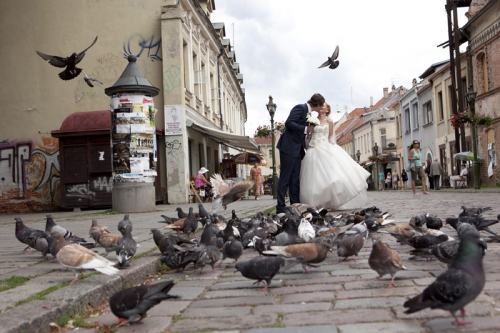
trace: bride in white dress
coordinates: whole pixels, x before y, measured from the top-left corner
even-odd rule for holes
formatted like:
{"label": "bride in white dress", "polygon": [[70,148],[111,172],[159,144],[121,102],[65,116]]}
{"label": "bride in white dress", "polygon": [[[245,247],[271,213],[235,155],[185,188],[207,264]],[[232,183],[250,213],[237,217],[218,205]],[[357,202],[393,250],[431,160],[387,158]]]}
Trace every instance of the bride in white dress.
{"label": "bride in white dress", "polygon": [[360,208],[367,204],[367,179],[371,174],[356,163],[346,151],[336,144],[333,121],[328,116],[330,112],[330,107],[326,102],[319,112],[320,125],[315,126],[308,146],[307,152],[301,164],[300,183],[300,202],[313,206],[340,210]]}

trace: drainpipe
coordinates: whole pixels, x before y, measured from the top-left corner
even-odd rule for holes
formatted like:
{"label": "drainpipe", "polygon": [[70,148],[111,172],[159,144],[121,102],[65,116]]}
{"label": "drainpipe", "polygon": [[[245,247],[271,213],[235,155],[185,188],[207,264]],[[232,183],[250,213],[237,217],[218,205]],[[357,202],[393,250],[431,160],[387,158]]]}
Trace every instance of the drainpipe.
{"label": "drainpipe", "polygon": [[221,92],[220,79],[220,75],[219,58],[223,55],[224,51],[221,47],[220,52],[217,57],[217,65],[218,83],[218,101],[220,120],[220,127],[222,131],[223,129],[223,120],[221,106]]}

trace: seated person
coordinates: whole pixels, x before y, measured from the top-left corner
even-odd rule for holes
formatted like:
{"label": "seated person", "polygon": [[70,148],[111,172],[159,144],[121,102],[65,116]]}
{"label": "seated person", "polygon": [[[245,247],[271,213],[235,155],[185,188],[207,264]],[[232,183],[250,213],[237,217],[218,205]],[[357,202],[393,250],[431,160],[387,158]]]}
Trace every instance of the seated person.
{"label": "seated person", "polygon": [[198,191],[199,190],[201,189],[205,191],[205,201],[211,201],[213,196],[212,197],[211,191],[212,187],[210,182],[205,178],[204,174],[208,172],[209,170],[204,167],[202,167],[199,171],[197,176],[195,180],[195,187]]}
{"label": "seated person", "polygon": [[466,164],[462,164],[460,175],[454,175],[450,177],[450,186],[455,189],[456,187],[456,182],[459,181],[465,181],[466,183],[467,179],[468,171],[466,167]]}

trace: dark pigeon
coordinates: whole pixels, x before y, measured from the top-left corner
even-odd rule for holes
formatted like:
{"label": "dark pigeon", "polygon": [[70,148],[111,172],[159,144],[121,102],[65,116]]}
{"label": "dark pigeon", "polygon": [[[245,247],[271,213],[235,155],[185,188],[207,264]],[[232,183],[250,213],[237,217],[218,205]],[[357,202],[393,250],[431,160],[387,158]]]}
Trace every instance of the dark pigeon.
{"label": "dark pigeon", "polygon": [[162,223],[171,224],[178,220],[178,218],[174,218],[168,217],[166,215],[162,215],[160,216],[164,219],[162,221],[158,221],[158,223]]}
{"label": "dark pigeon", "polygon": [[210,216],[210,215],[204,208],[203,204],[199,203],[198,205],[199,209],[198,217],[201,218],[206,218]]}
{"label": "dark pigeon", "polygon": [[132,232],[133,228],[132,223],[129,219],[129,214],[125,214],[122,220],[119,222],[117,227],[120,232],[121,233],[123,234],[127,225],[130,225],[130,232]]}
{"label": "dark pigeon", "polygon": [[161,254],[166,254],[169,250],[173,252],[173,246],[161,231],[157,229],[154,228],[150,230],[153,235],[153,239]]}
{"label": "dark pigeon", "polygon": [[473,225],[468,223],[462,222],[457,218],[446,218],[445,223],[450,225],[451,226],[456,230],[459,237],[466,232],[470,230],[477,230],[477,228]]}
{"label": "dark pigeon", "polygon": [[362,248],[363,248],[368,236],[369,232],[364,232],[359,234],[353,235],[345,235],[342,239],[338,241],[337,246],[337,254],[339,258],[339,261],[346,260],[349,256],[354,256],[354,261],[358,260],[357,259],[357,255]]}
{"label": "dark pigeon", "polygon": [[469,216],[465,216],[459,218],[461,222],[464,222],[475,226],[478,231],[485,231],[492,234],[496,236],[497,234],[490,229],[488,228],[491,226],[495,224],[499,223],[499,220],[487,220],[482,217],[478,216],[471,217]]}
{"label": "dark pigeon", "polygon": [[200,251],[199,257],[195,264],[195,267],[200,268],[200,272],[199,273],[201,274],[203,269],[205,265],[209,264],[212,268],[213,272],[215,272],[215,265],[220,258],[220,249],[213,245],[209,245],[207,246],[202,246],[202,247]]}
{"label": "dark pigeon", "polygon": [[442,234],[438,236],[425,234],[427,235],[423,235],[419,236],[419,235],[406,239],[406,238],[403,239],[406,244],[411,246],[416,249],[420,249],[427,248],[432,246],[443,242],[448,241],[449,237],[445,234]]}
{"label": "dark pigeon", "polygon": [[[136,286],[119,291],[112,296],[109,301],[110,308],[114,315],[120,318],[125,318],[128,319],[115,326],[118,327],[139,322],[146,317],[146,314],[148,310],[162,301],[168,299],[173,299],[178,298],[178,296],[170,295],[168,293],[174,285],[173,280],[167,280],[148,285]],[[141,317],[136,321],[138,316]]]}
{"label": "dark pigeon", "polygon": [[50,234],[41,230],[33,229],[26,226],[24,224],[20,218],[15,218],[16,223],[15,234],[16,238],[22,243],[26,244],[27,246],[22,252],[24,255],[25,253],[29,254],[32,252],[31,248],[35,249],[41,252],[44,257],[49,252],[47,240],[45,238]]}
{"label": "dark pigeon", "polygon": [[461,239],[457,255],[452,261],[448,270],[442,274],[419,295],[405,302],[403,307],[408,308],[405,313],[410,314],[428,308],[445,310],[450,312],[458,325],[465,325],[470,323],[459,319],[455,314],[457,310],[460,310],[462,319],[465,319],[465,311],[464,307],[475,299],[481,292],[485,284],[485,275],[482,263],[482,252],[479,233],[472,231],[464,234]]}
{"label": "dark pigeon", "polygon": [[281,270],[285,270],[290,267],[286,267],[288,261],[293,264],[297,263],[301,258],[297,258],[287,259],[280,257],[256,257],[248,261],[236,263],[235,268],[235,272],[239,271],[243,276],[249,279],[258,280],[253,284],[259,284],[264,281],[266,282],[266,286],[262,290],[267,290],[270,284],[273,277]]}
{"label": "dark pigeon", "polygon": [[400,257],[396,251],[389,248],[386,244],[381,241],[379,237],[373,236],[372,239],[373,243],[372,250],[370,254],[368,262],[371,269],[375,270],[379,275],[376,279],[379,279],[386,274],[391,275],[391,280],[387,287],[391,286],[396,287],[394,283],[395,274],[401,270],[407,270],[404,266]]}
{"label": "dark pigeon", "polygon": [[183,212],[181,207],[177,207],[176,210],[178,214],[178,218],[181,219],[183,219],[187,217],[187,214],[184,212]]}
{"label": "dark pigeon", "polygon": [[70,80],[78,76],[82,70],[82,69],[75,66],[82,60],[85,55],[85,52],[95,44],[98,38],[97,35],[95,39],[91,45],[84,50],[79,53],[74,53],[68,57],[64,58],[62,57],[49,55],[36,51],[36,52],[40,57],[49,62],[53,66],[60,68],[66,68],[61,72],[59,73],[59,77],[63,80]]}
{"label": "dark pigeon", "polygon": [[187,235],[189,239],[190,234],[195,232],[197,229],[198,225],[198,221],[194,216],[192,207],[189,207],[189,212],[187,216],[184,221],[183,228],[183,233]]}
{"label": "dark pigeon", "polygon": [[166,255],[161,258],[160,261],[176,272],[182,272],[185,268],[185,267],[191,263],[195,264],[199,257],[199,252],[191,251],[174,251],[170,252],[167,252]]}
{"label": "dark pigeon", "polygon": [[124,268],[129,266],[130,259],[134,256],[137,250],[137,245],[136,241],[132,237],[131,232],[132,226],[130,224],[125,226],[125,230],[122,234],[122,238],[118,240],[117,244],[116,255],[118,260],[117,264],[119,268]]}
{"label": "dark pigeon", "polygon": [[200,244],[209,245],[215,245],[217,239],[216,235],[217,233],[211,222],[206,224],[200,237]]}
{"label": "dark pigeon", "polygon": [[339,64],[339,61],[337,60],[339,53],[339,46],[336,46],[336,47],[331,57],[328,57],[328,60],[326,61],[317,68],[321,68],[329,66],[328,67],[328,68],[333,69],[337,68]]}
{"label": "dark pigeon", "polygon": [[425,223],[427,228],[430,229],[440,230],[442,228],[443,224],[442,220],[439,218],[432,216],[427,216],[426,219],[426,223]]}
{"label": "dark pigeon", "polygon": [[222,250],[222,259],[218,266],[219,267],[220,267],[222,263],[226,258],[230,258],[235,260],[235,264],[239,258],[243,253],[243,247],[240,241],[235,240],[234,237],[231,236],[225,244],[223,245]]}
{"label": "dark pigeon", "polygon": [[79,243],[85,243],[86,241],[85,239],[77,236],[75,234],[68,230],[62,227],[55,223],[55,222],[50,214],[46,214],[46,224],[45,231],[50,234],[52,231],[56,231],[60,233],[68,242]]}
{"label": "dark pigeon", "polygon": [[468,216],[480,216],[483,212],[488,211],[493,209],[490,207],[471,207],[469,208],[465,206],[461,206],[462,211],[459,215],[459,217]]}

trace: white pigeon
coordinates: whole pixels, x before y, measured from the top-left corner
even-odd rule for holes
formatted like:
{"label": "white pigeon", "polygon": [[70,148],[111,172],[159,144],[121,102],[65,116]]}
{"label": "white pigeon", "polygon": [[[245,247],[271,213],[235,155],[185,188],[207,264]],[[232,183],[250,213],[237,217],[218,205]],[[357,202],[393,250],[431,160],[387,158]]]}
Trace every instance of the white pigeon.
{"label": "white pigeon", "polygon": [[302,217],[300,224],[298,228],[298,236],[306,242],[308,242],[313,239],[315,238],[315,231],[310,222],[312,218],[312,214],[307,214],[303,219]]}

